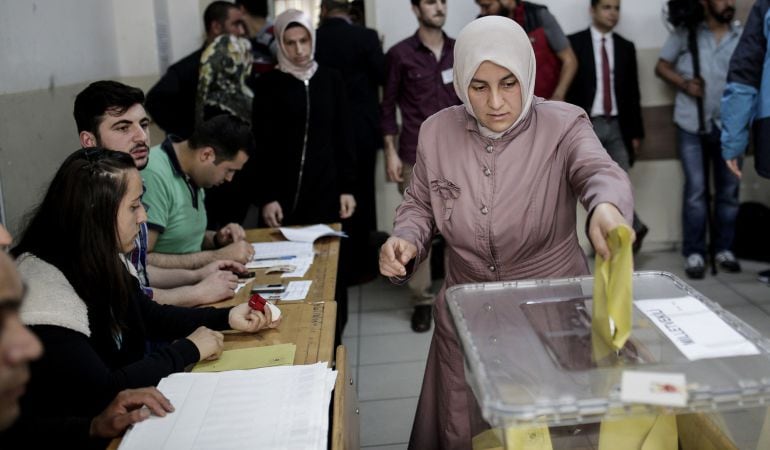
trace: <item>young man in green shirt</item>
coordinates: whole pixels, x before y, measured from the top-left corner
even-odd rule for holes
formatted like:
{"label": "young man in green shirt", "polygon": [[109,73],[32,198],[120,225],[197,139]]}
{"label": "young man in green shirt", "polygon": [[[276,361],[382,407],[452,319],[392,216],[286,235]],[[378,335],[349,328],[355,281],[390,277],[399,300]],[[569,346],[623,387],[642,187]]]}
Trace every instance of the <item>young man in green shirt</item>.
{"label": "young man in green shirt", "polygon": [[249,261],[253,255],[253,247],[245,240],[245,232],[241,226],[231,223],[217,231],[206,230],[207,221],[204,203],[204,189],[231,181],[235,173],[243,168],[254,146],[254,141],[249,125],[231,116],[219,115],[201,124],[186,141],[171,135],[160,145],[151,149],[148,165],[142,173],[146,188],[143,201],[148,208],[149,250],[148,260],[151,264],[163,267],[180,267],[194,269],[219,259],[230,259],[243,263]]}

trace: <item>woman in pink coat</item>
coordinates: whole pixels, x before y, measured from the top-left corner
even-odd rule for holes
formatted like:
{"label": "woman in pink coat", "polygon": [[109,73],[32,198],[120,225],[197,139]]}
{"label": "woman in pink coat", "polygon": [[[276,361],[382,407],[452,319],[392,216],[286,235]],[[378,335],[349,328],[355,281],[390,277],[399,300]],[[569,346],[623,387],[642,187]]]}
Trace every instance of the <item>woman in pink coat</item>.
{"label": "woman in pink coat", "polygon": [[579,246],[576,230],[576,205],[579,200],[590,214],[586,230],[597,253],[609,258],[606,236],[614,227],[631,223],[633,204],[630,183],[624,171],[611,160],[597,138],[585,113],[575,106],[534,97],[535,65],[533,50],[525,32],[511,19],[490,16],[475,20],[461,31],[454,50],[454,87],[464,105],[447,108],[427,119],[421,127],[414,175],[396,214],[393,236],[382,246],[379,261],[381,273],[398,283],[403,283],[426,254],[434,233],[441,232],[447,243],[448,269],[445,283],[434,306],[435,328],[409,447],[416,450],[447,449],[470,449],[472,437],[487,428],[464,376],[463,357],[444,298],[445,289],[455,284],[584,275],[589,273],[586,257]]}

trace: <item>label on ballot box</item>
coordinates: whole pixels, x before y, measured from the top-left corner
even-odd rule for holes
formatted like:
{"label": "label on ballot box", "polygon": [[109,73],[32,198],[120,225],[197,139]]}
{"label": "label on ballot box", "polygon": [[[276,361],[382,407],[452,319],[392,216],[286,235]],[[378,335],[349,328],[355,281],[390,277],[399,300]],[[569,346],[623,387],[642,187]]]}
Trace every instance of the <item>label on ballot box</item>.
{"label": "label on ballot box", "polygon": [[759,354],[758,348],[732,328],[701,302],[694,297],[680,297],[680,298],[645,300],[636,302],[635,306],[647,316],[677,347],[689,360]]}

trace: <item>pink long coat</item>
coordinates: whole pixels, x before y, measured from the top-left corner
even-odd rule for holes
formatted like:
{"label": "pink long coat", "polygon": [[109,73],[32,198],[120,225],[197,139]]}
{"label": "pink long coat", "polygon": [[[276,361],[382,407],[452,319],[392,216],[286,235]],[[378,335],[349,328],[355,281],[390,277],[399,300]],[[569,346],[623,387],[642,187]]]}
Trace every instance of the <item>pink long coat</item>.
{"label": "pink long coat", "polygon": [[473,395],[464,378],[463,357],[444,297],[445,288],[464,283],[571,276],[589,274],[587,259],[579,246],[576,231],[576,206],[578,199],[589,212],[602,201],[615,204],[630,224],[633,208],[631,188],[627,175],[609,157],[594,133],[590,122],[582,110],[566,103],[545,101],[536,97],[526,118],[509,133],[494,141],[481,135],[476,122],[462,106],[450,107],[425,120],[420,131],[416,166],[403,203],[398,207],[393,234],[414,243],[418,248],[417,261],[423,259],[435,230],[442,234],[447,243],[448,273],[434,307],[435,327],[409,447],[415,450],[448,449],[470,449],[472,437],[486,428]]}

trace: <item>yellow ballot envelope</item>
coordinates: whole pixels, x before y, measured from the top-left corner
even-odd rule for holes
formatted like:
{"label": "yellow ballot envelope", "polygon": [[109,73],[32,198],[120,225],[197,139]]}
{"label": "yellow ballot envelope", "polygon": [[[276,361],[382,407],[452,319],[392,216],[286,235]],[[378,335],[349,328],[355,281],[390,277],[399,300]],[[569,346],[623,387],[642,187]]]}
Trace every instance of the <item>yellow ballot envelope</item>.
{"label": "yellow ballot envelope", "polygon": [[607,240],[611,254],[610,260],[606,260],[597,254],[594,274],[592,330],[602,338],[606,344],[616,351],[622,349],[630,335],[632,326],[632,275],[633,271],[632,230],[626,226],[618,226],[608,234]]}
{"label": "yellow ballot envelope", "polygon": [[296,344],[279,344],[277,345],[248,348],[223,351],[219,359],[211,361],[202,361],[198,363],[193,367],[192,372],[218,372],[230,370],[242,370],[276,366],[289,365],[293,364],[296,348]]}
{"label": "yellow ballot envelope", "polygon": [[[598,361],[604,357],[601,353],[612,350],[617,351],[623,348],[631,333],[633,300],[632,281],[633,269],[632,232],[627,226],[619,226],[610,232],[607,239],[611,254],[610,260],[605,260],[597,253],[594,276],[592,330],[595,338],[593,344],[594,356]],[[602,421],[600,431],[599,450],[621,449],[646,450],[677,450],[677,430],[676,417],[663,415],[647,415],[612,421]]]}

